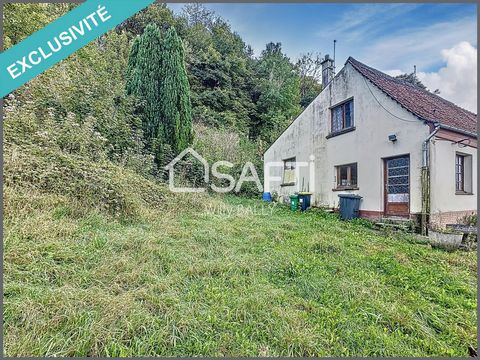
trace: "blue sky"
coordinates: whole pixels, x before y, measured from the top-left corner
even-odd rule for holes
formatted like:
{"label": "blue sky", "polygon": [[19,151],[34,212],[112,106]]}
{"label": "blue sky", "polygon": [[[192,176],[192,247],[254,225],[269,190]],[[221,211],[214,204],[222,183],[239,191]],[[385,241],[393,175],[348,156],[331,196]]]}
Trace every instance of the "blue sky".
{"label": "blue sky", "polygon": [[[461,41],[467,41],[476,47],[476,4],[320,4],[210,4],[206,5],[229,22],[234,30],[259,54],[268,41],[282,42],[284,51],[294,60],[299,54],[311,51],[324,53],[332,53],[333,39],[337,39],[337,62],[343,63],[349,55],[383,70],[398,69],[411,69],[415,63],[420,71],[432,71],[438,69],[442,64],[440,53],[442,49],[450,48]],[[182,4],[168,4],[176,12],[180,11]]]}
{"label": "blue sky", "polygon": [[[269,41],[281,42],[284,51],[293,61],[302,53],[307,52],[333,53],[333,39],[337,40],[336,62],[338,68],[342,67],[346,59],[351,56],[373,67],[392,74],[412,71],[415,64],[419,73],[430,75],[424,81],[432,81],[435,86],[439,82],[443,84],[454,79],[434,79],[436,74],[442,72],[445,67],[455,66],[456,52],[461,52],[470,64],[462,69],[450,69],[450,76],[459,71],[463,71],[466,78],[473,78],[467,71],[475,71],[475,89],[476,87],[477,5],[473,3],[453,4],[332,4],[325,3],[310,4],[223,4],[205,4],[230,23],[232,29],[240,34],[246,43],[252,46],[257,56]],[[473,98],[470,93],[470,99],[467,107],[476,107],[476,90]],[[183,4],[168,4],[176,13],[180,12]],[[443,86],[451,90],[451,84]],[[454,49],[452,53],[445,53],[450,49]],[[457,48],[462,41],[464,46]],[[470,48],[464,49],[469,44]]]}

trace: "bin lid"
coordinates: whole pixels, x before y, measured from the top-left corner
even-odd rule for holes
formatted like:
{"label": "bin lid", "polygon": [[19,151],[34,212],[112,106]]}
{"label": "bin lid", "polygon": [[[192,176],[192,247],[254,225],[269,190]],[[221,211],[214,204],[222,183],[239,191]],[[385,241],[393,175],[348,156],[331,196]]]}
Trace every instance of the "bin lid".
{"label": "bin lid", "polygon": [[297,194],[293,194],[289,196],[291,197],[289,198],[293,199],[298,198],[298,195]]}
{"label": "bin lid", "polygon": [[360,199],[362,198],[362,196],[355,194],[351,194],[345,193],[347,194],[338,194],[339,197],[343,198]]}
{"label": "bin lid", "polygon": [[298,195],[312,195],[312,193],[310,192],[299,192]]}

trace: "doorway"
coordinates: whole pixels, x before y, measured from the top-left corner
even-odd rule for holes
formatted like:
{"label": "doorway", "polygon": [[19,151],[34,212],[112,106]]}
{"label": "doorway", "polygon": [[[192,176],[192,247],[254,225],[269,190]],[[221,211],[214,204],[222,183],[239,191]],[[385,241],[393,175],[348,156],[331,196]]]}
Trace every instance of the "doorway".
{"label": "doorway", "polygon": [[385,216],[400,216],[402,217],[409,216],[410,194],[410,163],[409,155],[400,156],[384,159],[384,208]]}

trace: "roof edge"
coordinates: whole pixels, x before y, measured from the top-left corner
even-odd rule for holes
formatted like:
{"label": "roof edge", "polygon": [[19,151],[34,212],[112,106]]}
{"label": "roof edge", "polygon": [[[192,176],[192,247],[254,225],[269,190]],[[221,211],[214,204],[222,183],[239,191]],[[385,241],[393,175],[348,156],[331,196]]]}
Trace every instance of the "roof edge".
{"label": "roof edge", "polygon": [[460,129],[446,125],[442,124],[439,124],[439,127],[442,129],[448,130],[454,132],[464,135],[470,136],[474,138],[478,138],[478,134],[477,133],[473,133],[462,129]]}

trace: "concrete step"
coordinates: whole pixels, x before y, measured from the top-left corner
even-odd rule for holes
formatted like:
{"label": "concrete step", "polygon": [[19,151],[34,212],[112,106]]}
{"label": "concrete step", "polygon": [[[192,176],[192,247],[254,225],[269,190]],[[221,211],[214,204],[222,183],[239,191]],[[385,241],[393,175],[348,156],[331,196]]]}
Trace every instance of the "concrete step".
{"label": "concrete step", "polygon": [[374,224],[378,227],[383,228],[388,228],[406,230],[410,230],[410,227],[406,224],[393,223],[383,222],[377,222]]}
{"label": "concrete step", "polygon": [[380,220],[380,222],[386,223],[401,224],[405,224],[411,222],[411,219],[403,217],[382,217]]}

